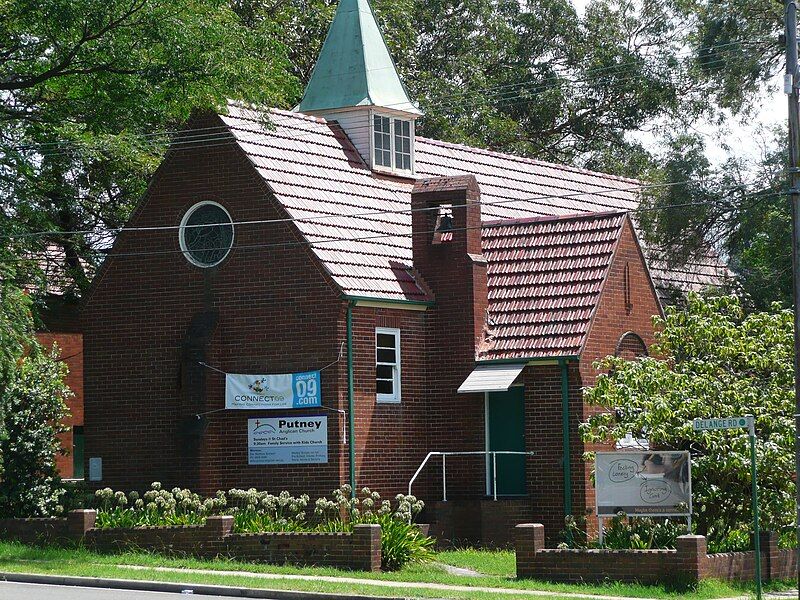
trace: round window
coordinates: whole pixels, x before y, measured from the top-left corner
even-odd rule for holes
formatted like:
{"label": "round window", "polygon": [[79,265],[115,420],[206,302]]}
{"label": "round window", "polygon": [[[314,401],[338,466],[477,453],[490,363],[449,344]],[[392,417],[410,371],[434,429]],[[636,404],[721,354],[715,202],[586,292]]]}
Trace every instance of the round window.
{"label": "round window", "polygon": [[230,251],[233,244],[233,225],[229,214],[222,206],[214,202],[206,201],[197,204],[187,211],[182,220],[179,232],[179,239],[180,247],[188,261],[200,267],[212,267],[223,261]]}

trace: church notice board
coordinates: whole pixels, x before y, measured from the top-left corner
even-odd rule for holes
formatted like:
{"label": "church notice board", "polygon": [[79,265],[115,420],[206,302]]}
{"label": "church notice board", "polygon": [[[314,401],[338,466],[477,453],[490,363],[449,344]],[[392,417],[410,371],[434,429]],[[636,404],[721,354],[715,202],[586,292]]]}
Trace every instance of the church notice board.
{"label": "church notice board", "polygon": [[328,462],[328,452],[327,415],[303,415],[248,419],[248,465],[318,464]]}
{"label": "church notice board", "polygon": [[628,515],[671,516],[687,516],[691,514],[691,466],[689,452],[679,451],[634,452],[630,451],[596,452],[595,477],[597,515],[601,517],[612,517],[621,512]]}

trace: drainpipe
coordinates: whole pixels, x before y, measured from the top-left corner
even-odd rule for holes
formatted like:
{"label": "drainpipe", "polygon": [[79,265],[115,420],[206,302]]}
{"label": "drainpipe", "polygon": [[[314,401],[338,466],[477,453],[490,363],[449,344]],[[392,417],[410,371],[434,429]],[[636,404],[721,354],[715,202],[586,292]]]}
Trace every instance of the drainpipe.
{"label": "drainpipe", "polygon": [[561,372],[562,419],[563,468],[564,486],[564,496],[563,500],[565,517],[572,514],[571,466],[570,453],[570,435],[569,412],[569,383],[568,360],[563,358],[559,360]]}
{"label": "drainpipe", "polygon": [[353,335],[352,314],[352,309],[355,303],[351,301],[347,303],[346,324],[347,360],[348,394],[348,410],[349,446],[349,481],[352,497],[355,498],[356,492],[356,465],[355,461],[356,457],[355,440],[355,423],[354,380],[353,355],[353,346],[352,339]]}

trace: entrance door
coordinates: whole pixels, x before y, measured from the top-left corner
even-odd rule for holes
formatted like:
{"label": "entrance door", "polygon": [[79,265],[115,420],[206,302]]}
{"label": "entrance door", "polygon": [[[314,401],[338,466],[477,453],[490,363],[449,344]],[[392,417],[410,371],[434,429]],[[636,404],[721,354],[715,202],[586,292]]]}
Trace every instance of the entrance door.
{"label": "entrance door", "polygon": [[[513,387],[504,392],[491,392],[487,394],[486,420],[487,450],[492,451],[525,451],[524,426],[524,387]],[[503,496],[526,495],[525,476],[525,455],[496,454],[497,476],[497,494]],[[492,495],[493,472],[491,454],[487,461],[487,494]]]}

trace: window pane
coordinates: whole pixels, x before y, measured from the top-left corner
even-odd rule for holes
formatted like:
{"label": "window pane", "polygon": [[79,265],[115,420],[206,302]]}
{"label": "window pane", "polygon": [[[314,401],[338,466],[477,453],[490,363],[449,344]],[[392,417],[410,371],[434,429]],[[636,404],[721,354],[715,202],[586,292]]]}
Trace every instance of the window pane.
{"label": "window pane", "polygon": [[394,137],[395,159],[395,167],[399,170],[411,170],[411,158],[410,153],[411,149],[410,128],[410,122],[397,119],[394,122]]}
{"label": "window pane", "polygon": [[216,204],[206,203],[194,207],[186,217],[180,232],[180,238],[183,249],[187,257],[198,266],[213,266],[219,263],[226,257],[232,246],[233,240],[233,227],[231,219],[225,210]]}
{"label": "window pane", "polygon": [[391,349],[377,349],[377,361],[380,363],[396,363],[395,350]]}
{"label": "window pane", "polygon": [[378,394],[383,394],[394,395],[393,381],[389,380],[376,380],[376,390]]}
{"label": "window pane", "polygon": [[394,374],[394,367],[387,365],[376,365],[376,377],[379,379],[389,380],[393,380]]}
{"label": "window pane", "polygon": [[374,160],[376,165],[391,167],[391,144],[390,129],[391,123],[389,118],[375,115],[373,119],[374,137],[373,141],[374,147]]}
{"label": "window pane", "polygon": [[380,348],[389,348],[394,349],[396,345],[396,339],[394,335],[390,334],[378,333],[377,336],[377,346]]}

